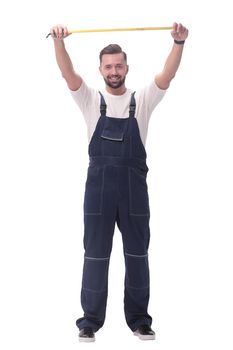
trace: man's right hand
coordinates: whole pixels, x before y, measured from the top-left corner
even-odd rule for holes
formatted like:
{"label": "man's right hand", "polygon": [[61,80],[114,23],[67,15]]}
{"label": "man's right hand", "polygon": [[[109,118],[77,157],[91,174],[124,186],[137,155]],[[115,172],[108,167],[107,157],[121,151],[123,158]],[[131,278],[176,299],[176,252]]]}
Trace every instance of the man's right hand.
{"label": "man's right hand", "polygon": [[50,29],[50,33],[53,39],[56,40],[62,40],[68,36],[72,34],[67,32],[69,31],[68,30],[66,26],[59,24],[55,26]]}

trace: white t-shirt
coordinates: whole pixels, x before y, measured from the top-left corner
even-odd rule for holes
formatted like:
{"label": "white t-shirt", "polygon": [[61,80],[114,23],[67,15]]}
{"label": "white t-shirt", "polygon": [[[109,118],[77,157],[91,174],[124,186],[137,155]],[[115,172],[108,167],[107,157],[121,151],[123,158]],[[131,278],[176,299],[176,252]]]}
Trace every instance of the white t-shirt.
{"label": "white t-shirt", "polygon": [[[135,92],[136,108],[135,116],[137,120],[142,141],[145,147],[149,120],[152,113],[157,104],[161,101],[165,93],[165,90],[160,90],[153,80],[151,84],[144,88]],[[85,119],[87,126],[88,137],[89,143],[95,130],[100,114],[100,96],[99,92],[87,86],[83,81],[81,87],[76,91],[70,90],[71,94],[78,105]],[[124,118],[129,118],[129,108],[131,96],[134,90],[129,89],[122,95],[112,95],[105,90],[100,92],[103,94],[107,107],[107,111],[106,115],[109,117]]]}

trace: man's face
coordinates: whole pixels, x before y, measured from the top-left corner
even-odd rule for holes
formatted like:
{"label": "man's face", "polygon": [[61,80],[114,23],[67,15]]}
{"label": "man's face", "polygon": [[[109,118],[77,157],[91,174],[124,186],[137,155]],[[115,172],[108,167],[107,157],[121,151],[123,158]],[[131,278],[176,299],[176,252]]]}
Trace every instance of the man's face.
{"label": "man's face", "polygon": [[111,88],[116,89],[124,85],[126,74],[127,76],[128,70],[128,66],[125,61],[122,53],[117,53],[119,54],[105,54],[102,56],[102,60],[99,68],[100,72],[104,79],[106,84]]}

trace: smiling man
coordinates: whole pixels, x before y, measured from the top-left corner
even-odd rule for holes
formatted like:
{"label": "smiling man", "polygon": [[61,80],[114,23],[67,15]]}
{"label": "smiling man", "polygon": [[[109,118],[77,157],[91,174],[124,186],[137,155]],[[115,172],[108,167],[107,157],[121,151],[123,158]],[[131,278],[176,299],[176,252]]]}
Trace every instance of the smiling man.
{"label": "smiling man", "polygon": [[66,26],[58,25],[52,28],[50,32],[54,40],[56,59],[63,76],[67,83],[73,97],[83,114],[87,125],[89,145],[89,155],[90,159],[84,197],[84,246],[85,252],[81,296],[81,302],[84,315],[75,322],[80,331],[79,336],[80,341],[91,342],[95,340],[95,334],[104,324],[107,300],[108,280],[108,270],[114,231],[116,223],[122,235],[125,261],[125,285],[124,308],[126,321],[130,329],[142,340],[155,340],[155,332],[151,329],[152,319],[148,312],[149,294],[149,272],[148,251],[150,236],[149,220],[150,216],[149,199],[146,179],[148,170],[146,162],[146,153],[145,146],[149,120],[154,109],[161,100],[175,75],[181,60],[184,44],[189,31],[181,24],[174,23],[171,35],[174,40],[172,48],[161,73],[156,75],[151,83],[137,92],[126,88],[125,81],[129,68],[127,62],[127,56],[118,44],[107,45],[100,53],[100,72],[105,82],[105,90],[99,92],[87,86],[79,74],[75,72],[70,58],[65,48],[64,39],[69,35]]}
{"label": "smiling man", "polygon": [[121,95],[126,92],[125,81],[126,75],[128,72],[127,58],[125,53],[121,50],[120,46],[115,44],[116,45],[110,45],[102,50],[100,54],[100,66],[99,70],[103,77],[106,84],[106,90],[110,93],[116,95]]}

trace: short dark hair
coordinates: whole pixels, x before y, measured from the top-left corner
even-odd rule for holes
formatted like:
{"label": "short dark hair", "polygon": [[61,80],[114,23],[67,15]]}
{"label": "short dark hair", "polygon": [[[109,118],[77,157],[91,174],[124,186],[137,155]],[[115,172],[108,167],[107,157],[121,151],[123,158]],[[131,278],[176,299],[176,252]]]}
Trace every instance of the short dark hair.
{"label": "short dark hair", "polygon": [[122,53],[125,61],[127,62],[127,56],[126,54],[118,44],[111,44],[102,49],[99,55],[100,63],[102,60],[102,56],[105,54],[113,54]]}

